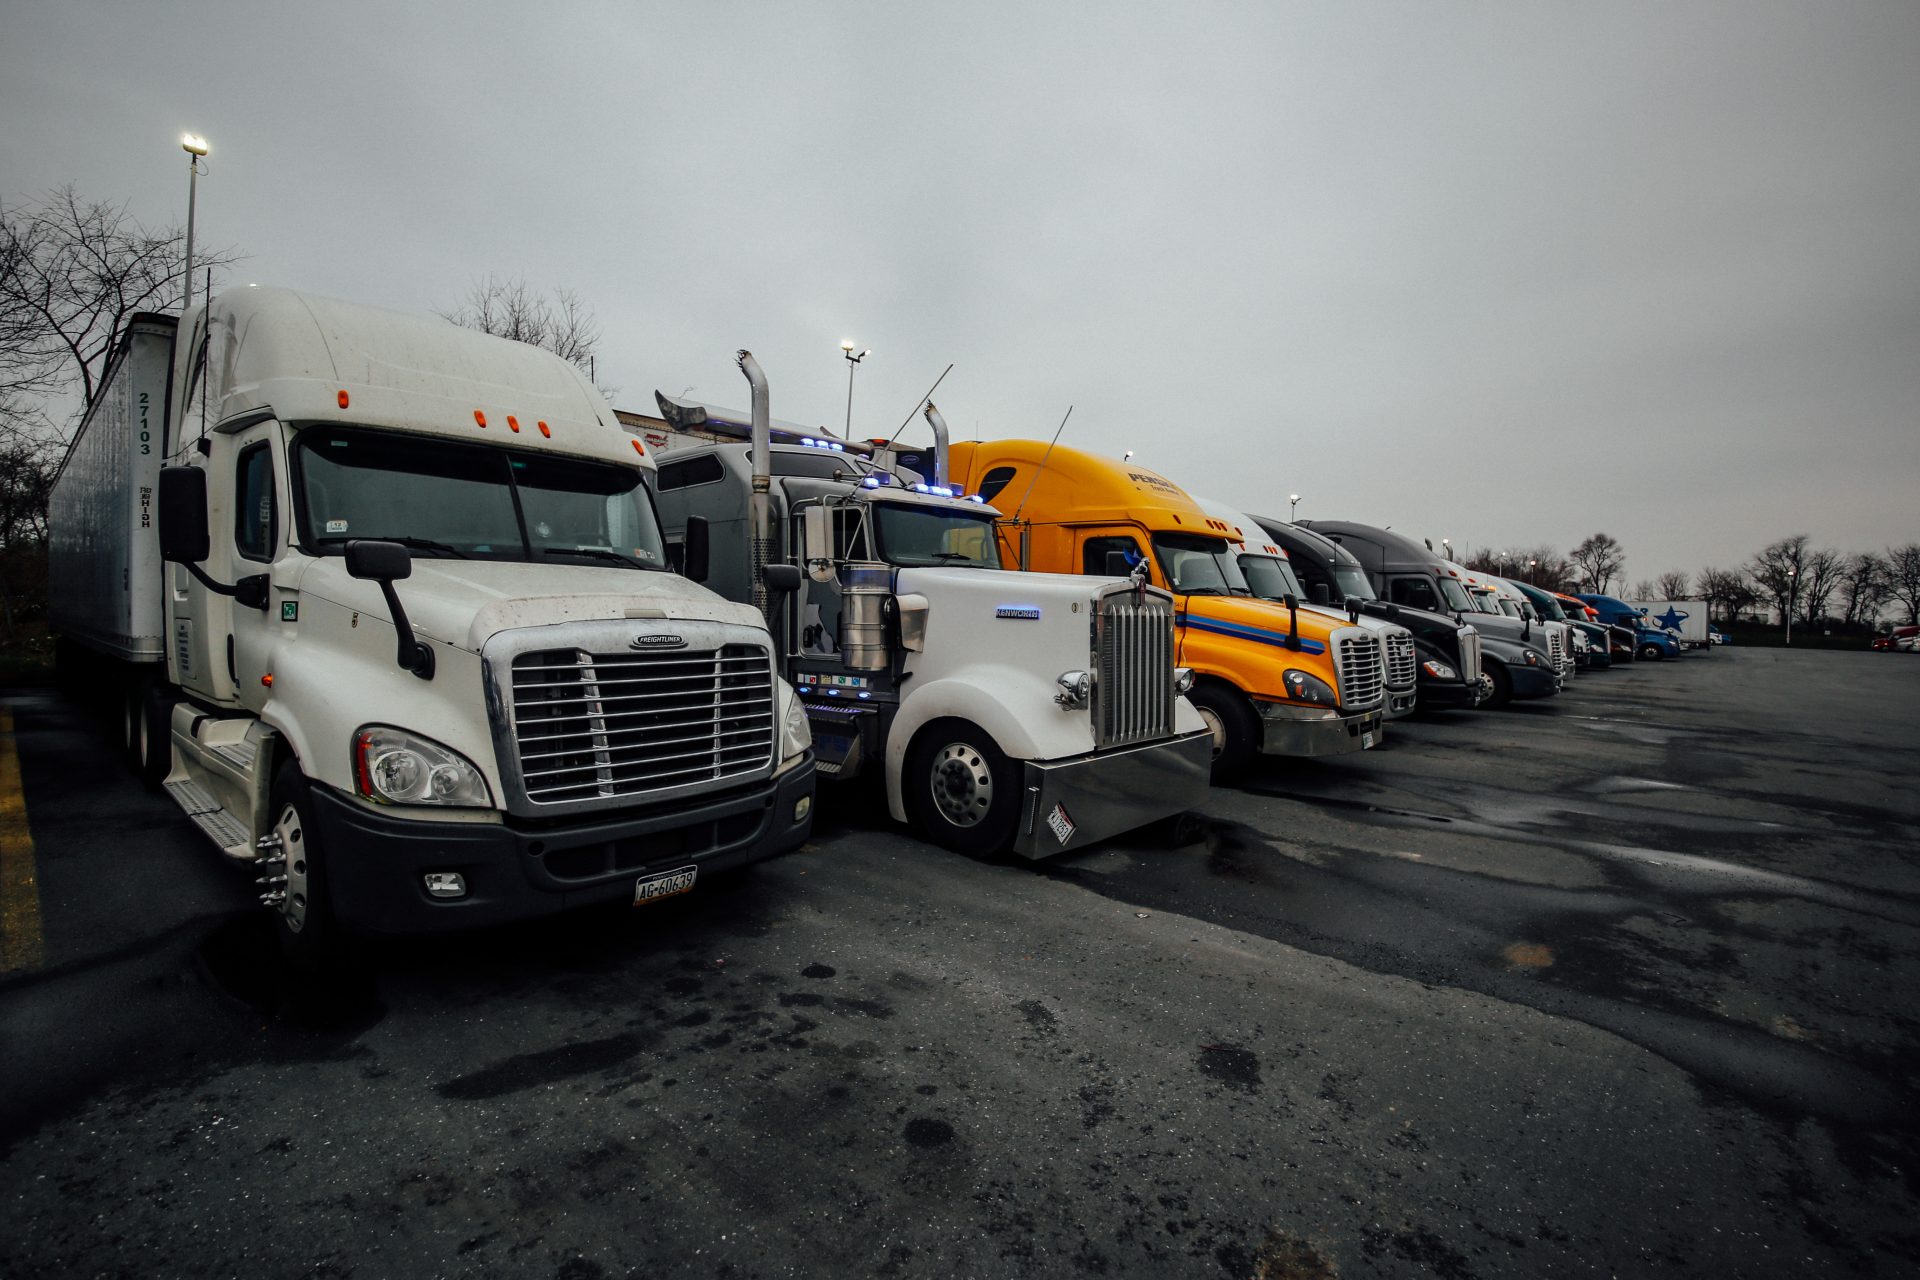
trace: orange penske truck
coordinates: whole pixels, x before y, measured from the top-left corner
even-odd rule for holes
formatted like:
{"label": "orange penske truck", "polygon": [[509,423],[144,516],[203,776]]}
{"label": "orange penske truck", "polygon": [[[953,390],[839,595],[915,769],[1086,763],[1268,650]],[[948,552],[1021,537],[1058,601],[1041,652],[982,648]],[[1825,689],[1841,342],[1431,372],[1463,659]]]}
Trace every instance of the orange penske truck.
{"label": "orange penske truck", "polygon": [[1214,735],[1216,775],[1231,774],[1259,754],[1304,757],[1337,755],[1371,748],[1383,740],[1384,664],[1381,642],[1373,632],[1290,601],[1264,602],[1249,589],[1236,560],[1237,531],[1209,515],[1180,487],[1148,469],[1083,451],[1024,440],[959,443],[951,447],[950,482],[1012,514],[999,525],[1006,561],[1032,571],[1105,575],[1140,574],[1175,594],[1176,662],[1196,673],[1189,699]]}

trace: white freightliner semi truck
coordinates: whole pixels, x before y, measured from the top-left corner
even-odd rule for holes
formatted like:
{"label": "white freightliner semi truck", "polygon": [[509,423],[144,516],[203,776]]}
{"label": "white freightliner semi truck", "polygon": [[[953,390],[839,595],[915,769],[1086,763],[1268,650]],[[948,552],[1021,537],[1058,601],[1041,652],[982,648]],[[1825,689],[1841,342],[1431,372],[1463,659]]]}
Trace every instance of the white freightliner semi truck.
{"label": "white freightliner semi truck", "polygon": [[774,444],[764,377],[749,353],[738,357],[754,393],[749,415],[655,394],[662,414],[675,429],[709,436],[747,432],[748,442],[679,444],[664,454],[656,479],[667,537],[683,544],[686,568],[729,598],[746,599],[763,580],[756,563],[789,564],[803,580],[791,599],[769,604],[790,675],[806,706],[824,778],[882,780],[890,814],[939,844],[968,853],[1014,852],[1031,859],[1059,854],[1200,806],[1209,786],[1212,738],[1182,693],[1191,674],[1175,670],[1172,596],[1139,580],[1014,572],[1000,564],[991,505],[956,493],[945,483],[946,430],[936,408],[927,407],[936,442],[926,475],[899,466],[892,451],[812,438]]}
{"label": "white freightliner semi truck", "polygon": [[606,901],[645,902],[801,844],[810,831],[814,770],[804,711],[780,675],[761,615],[670,572],[646,476],[653,464],[578,369],[541,350],[427,319],[276,289],[243,288],[176,317],[143,314],[128,325],[51,494],[53,621],[64,661],[84,660],[123,690],[130,757],[231,859],[254,866],[287,950],[301,963],[325,964],[349,932],[414,933],[500,922]]}

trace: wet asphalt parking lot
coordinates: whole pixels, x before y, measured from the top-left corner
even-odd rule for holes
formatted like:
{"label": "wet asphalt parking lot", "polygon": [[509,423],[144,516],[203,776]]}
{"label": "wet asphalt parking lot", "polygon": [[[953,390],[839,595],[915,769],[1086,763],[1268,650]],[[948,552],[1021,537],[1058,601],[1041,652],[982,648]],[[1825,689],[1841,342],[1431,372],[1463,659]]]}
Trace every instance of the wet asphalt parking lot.
{"label": "wet asphalt parking lot", "polygon": [[1115,842],[1059,864],[979,863],[929,848],[829,792],[810,845],[743,878],[641,909],[378,949],[373,978],[322,999],[288,985],[250,891],[175,809],[125,776],[97,728],[45,692],[7,694],[39,899],[35,953],[15,909],[0,996],[0,1276],[1188,1276],[1911,1275],[1920,1264],[1920,789],[1920,661],[1902,655],[1725,650],[1584,676],[1548,705],[1396,723],[1383,750],[1323,763],[1274,763],[1211,799],[1196,843]]}

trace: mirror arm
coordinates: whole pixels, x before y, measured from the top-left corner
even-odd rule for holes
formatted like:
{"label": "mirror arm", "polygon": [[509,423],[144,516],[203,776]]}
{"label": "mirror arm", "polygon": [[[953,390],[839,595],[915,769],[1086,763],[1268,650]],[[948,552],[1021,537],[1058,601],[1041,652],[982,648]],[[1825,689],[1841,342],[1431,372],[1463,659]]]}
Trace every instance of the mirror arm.
{"label": "mirror arm", "polygon": [[415,637],[406,614],[391,579],[380,579],[379,584],[391,614],[398,642],[397,659],[398,666],[424,680],[432,680],[435,670],[434,655],[430,648]]}
{"label": "mirror arm", "polygon": [[1297,630],[1299,601],[1294,595],[1288,594],[1283,599],[1289,610],[1290,620],[1287,647],[1295,651],[1299,651],[1301,647]]}

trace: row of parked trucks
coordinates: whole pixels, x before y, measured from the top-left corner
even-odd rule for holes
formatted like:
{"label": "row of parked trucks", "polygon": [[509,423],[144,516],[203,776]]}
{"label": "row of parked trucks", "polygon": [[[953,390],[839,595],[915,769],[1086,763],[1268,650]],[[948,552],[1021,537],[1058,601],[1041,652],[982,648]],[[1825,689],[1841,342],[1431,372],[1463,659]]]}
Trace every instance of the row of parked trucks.
{"label": "row of parked trucks", "polygon": [[276,289],[248,287],[174,315],[139,315],[125,329],[52,493],[52,616],[64,677],[113,694],[132,768],[171,796],[227,857],[251,869],[289,955],[305,966],[331,964],[351,935],[472,927],[606,902],[645,902],[797,847],[809,837],[817,779],[863,788],[930,841],[967,853],[1051,856],[1191,812],[1214,778],[1263,755],[1318,757],[1370,750],[1415,707],[1467,709],[1556,693],[1577,669],[1654,645],[1604,597],[1571,598],[1472,572],[1391,531],[1336,521],[1278,522],[1198,499],[1156,472],[1084,451],[1033,441],[954,442],[930,403],[931,449],[836,440],[772,419],[766,375],[744,350],[745,412],[656,395],[664,432],[636,434],[573,365],[539,350],[432,320]]}

